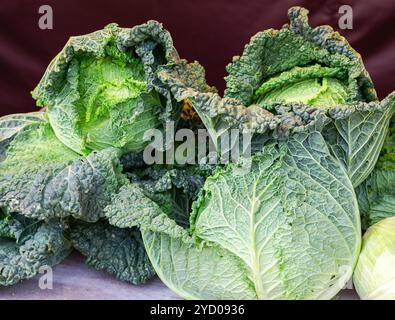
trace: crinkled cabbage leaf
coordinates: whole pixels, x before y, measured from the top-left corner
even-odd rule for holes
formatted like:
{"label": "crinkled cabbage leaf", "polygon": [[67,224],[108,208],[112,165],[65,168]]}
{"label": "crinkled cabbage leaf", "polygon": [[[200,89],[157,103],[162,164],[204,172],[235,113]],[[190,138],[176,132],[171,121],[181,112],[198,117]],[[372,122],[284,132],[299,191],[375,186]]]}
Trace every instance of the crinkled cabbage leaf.
{"label": "crinkled cabbage leaf", "polygon": [[395,216],[395,118],[392,118],[388,134],[375,168],[368,178],[356,189],[362,217],[363,228],[365,229],[374,224],[387,217]]}
{"label": "crinkled cabbage leaf", "polygon": [[98,270],[103,270],[108,272],[123,281],[127,281],[136,284],[141,284],[153,277],[155,273],[148,258],[142,241],[140,232],[135,229],[124,229],[113,227],[103,220],[95,223],[89,223],[76,221],[72,223],[71,234],[71,240],[74,248],[86,256],[86,263]]}
{"label": "crinkled cabbage leaf", "polygon": [[111,196],[127,179],[123,176],[119,158],[120,154],[119,149],[109,148],[98,152],[94,152],[85,158],[63,145],[56,137],[48,122],[43,122],[39,126],[27,128],[14,136],[5,151],[5,158],[0,164],[0,207],[4,207],[10,212],[16,212],[32,218],[43,219],[72,216],[87,221],[97,221],[103,214],[103,209],[111,200]]}
{"label": "crinkled cabbage leaf", "polygon": [[[347,169],[348,174],[355,187],[365,180],[375,165],[387,131],[388,125],[395,108],[395,94],[391,94],[381,102],[377,101],[368,102],[354,101],[349,104],[337,105],[330,108],[320,108],[298,103],[288,104],[276,103],[272,106],[276,111],[274,113],[256,104],[246,106],[238,99],[225,97],[221,98],[218,94],[210,92],[204,81],[204,69],[197,63],[188,64],[185,60],[177,64],[163,67],[159,73],[161,80],[167,84],[175,97],[179,101],[188,100],[193,106],[207,130],[218,152],[224,152],[222,142],[223,137],[233,129],[238,129],[240,134],[246,133],[252,137],[250,148],[253,153],[260,150],[265,143],[270,140],[285,139],[293,132],[297,131],[302,132],[312,128],[321,131],[332,152],[343,164]],[[244,142],[242,136],[238,143]],[[230,144],[227,148],[235,147]]]}
{"label": "crinkled cabbage leaf", "polygon": [[[225,96],[235,98],[247,106],[256,103],[269,110],[272,102],[299,102],[313,106],[325,107],[357,101],[376,101],[377,97],[371,80],[363,64],[361,56],[351,47],[347,40],[329,26],[325,25],[312,28],[308,22],[308,10],[300,7],[291,7],[288,12],[290,23],[285,25],[279,30],[268,29],[254,35],[244,49],[242,56],[233,58],[233,62],[227,66],[228,75],[226,79],[227,86]],[[343,103],[332,103],[338,101]]]}
{"label": "crinkled cabbage leaf", "polygon": [[21,280],[30,278],[34,276],[39,272],[41,267],[48,266],[52,266],[61,262],[69,253],[71,249],[71,244],[67,237],[65,225],[61,222],[56,220],[51,220],[47,222],[39,221],[21,216],[17,214],[5,214],[0,212],[0,285],[6,286],[15,284]]}

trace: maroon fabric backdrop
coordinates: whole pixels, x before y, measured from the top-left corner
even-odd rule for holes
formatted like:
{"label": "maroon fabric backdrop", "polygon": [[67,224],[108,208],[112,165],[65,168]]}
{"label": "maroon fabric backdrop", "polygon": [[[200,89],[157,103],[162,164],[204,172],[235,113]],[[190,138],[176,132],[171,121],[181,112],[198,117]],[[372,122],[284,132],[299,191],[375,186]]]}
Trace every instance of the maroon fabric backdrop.
{"label": "maroon fabric backdrop", "polygon": [[[395,64],[394,60],[395,48],[395,0],[389,0],[300,1],[226,0],[202,0],[198,1],[186,0],[128,0],[63,1],[39,0],[2,0],[0,6],[0,115],[37,109],[29,93],[38,82],[50,61],[61,49],[70,36],[88,33],[101,28],[111,22],[117,22],[120,26],[129,27],[153,19],[160,20],[171,33],[180,56],[189,60],[198,60],[206,69],[208,82],[222,91],[224,87],[225,66],[231,61],[232,56],[241,54],[244,46],[256,32],[268,28],[278,28],[287,22],[287,9],[293,5],[302,5],[310,10],[310,20],[313,25],[329,24],[338,30],[339,6],[346,4],[352,5],[354,16],[354,29],[340,31],[362,55],[366,66],[374,81],[379,95],[383,97],[395,88]],[[38,8],[46,3],[53,8],[53,30],[41,30],[38,26],[39,15]]]}

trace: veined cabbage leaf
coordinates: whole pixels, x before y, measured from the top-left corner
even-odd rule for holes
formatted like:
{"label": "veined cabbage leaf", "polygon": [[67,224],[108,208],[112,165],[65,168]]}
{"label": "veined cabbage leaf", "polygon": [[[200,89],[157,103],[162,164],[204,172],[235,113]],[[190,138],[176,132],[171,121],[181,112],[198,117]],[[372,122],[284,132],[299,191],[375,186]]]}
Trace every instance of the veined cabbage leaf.
{"label": "veined cabbage leaf", "polygon": [[354,186],[358,186],[369,174],[374,167],[386,134],[390,120],[395,108],[395,94],[390,95],[382,101],[363,102],[357,101],[347,104],[333,106],[329,108],[320,108],[298,103],[287,104],[281,103],[275,103],[275,113],[255,104],[246,106],[238,99],[225,97],[221,98],[218,94],[209,92],[204,81],[204,69],[197,63],[188,64],[185,60],[178,64],[163,67],[158,74],[159,78],[168,85],[174,96],[179,101],[188,100],[196,111],[209,133],[216,148],[220,153],[222,137],[233,129],[238,129],[240,134],[247,133],[252,135],[251,152],[259,151],[266,142],[272,139],[287,139],[291,131],[304,131],[314,128],[322,133],[332,152],[343,163]]}
{"label": "veined cabbage leaf", "polygon": [[29,112],[31,113],[12,114],[4,116],[0,118],[0,142],[9,139],[22,130],[30,126],[33,126],[39,124],[44,121],[46,114],[43,112]]}
{"label": "veined cabbage leaf", "polygon": [[27,128],[36,126],[45,120],[45,113],[41,112],[30,112],[32,113],[18,114],[13,114],[0,117],[0,162],[4,159],[6,151],[10,142],[17,133]]}
{"label": "veined cabbage leaf", "polygon": [[192,299],[329,299],[336,295],[350,278],[358,256],[361,236],[358,206],[352,185],[343,167],[337,159],[331,155],[320,132],[294,134],[289,140],[267,144],[260,153],[254,156],[249,171],[240,170],[240,164],[230,164],[207,179],[198,200],[194,201],[190,229],[184,228],[162,211],[160,206],[145,195],[144,191],[138,184],[124,185],[106,210],[110,224],[123,228],[137,226],[141,229],[146,249],[155,270],[164,283],[182,297]]}

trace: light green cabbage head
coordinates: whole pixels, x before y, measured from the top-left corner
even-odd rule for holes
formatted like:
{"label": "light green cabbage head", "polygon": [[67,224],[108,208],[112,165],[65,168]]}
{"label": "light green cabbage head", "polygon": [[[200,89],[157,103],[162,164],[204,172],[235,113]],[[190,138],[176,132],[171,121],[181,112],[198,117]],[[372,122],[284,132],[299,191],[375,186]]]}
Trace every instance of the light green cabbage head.
{"label": "light green cabbage head", "polygon": [[344,104],[347,99],[347,87],[345,81],[341,80],[345,73],[341,68],[331,67],[323,67],[316,63],[315,65],[303,67],[295,67],[270,78],[262,83],[255,93],[255,99],[259,105],[264,107],[277,102],[292,103],[297,102],[312,106],[316,106],[327,107]]}
{"label": "light green cabbage head", "polygon": [[148,23],[129,29],[112,24],[103,29],[90,34],[71,38],[60,53],[52,61],[42,79],[31,95],[37,100],[37,106],[47,106],[49,121],[58,139],[78,154],[87,155],[92,151],[113,147],[121,149],[124,153],[132,151],[141,151],[147,143],[142,137],[147,130],[160,127],[165,121],[172,119],[181,108],[179,104],[174,103],[169,92],[156,77],[156,70],[160,65],[177,61],[178,55],[173,45],[170,34],[156,21],[149,21]]}
{"label": "light green cabbage head", "polygon": [[361,251],[357,265],[354,273],[353,280],[357,291],[361,299],[372,300],[395,300],[395,217],[391,217],[380,221],[369,228],[363,237],[363,242]]}
{"label": "light green cabbage head", "polygon": [[151,107],[160,107],[161,103],[158,99],[155,104],[155,95],[145,95],[145,99],[152,98],[152,105],[146,104],[144,110],[139,111],[142,105],[138,106],[138,99],[147,89],[143,64],[136,58],[118,50],[115,43],[110,43],[105,46],[105,57],[101,58],[85,56],[80,59],[76,58],[71,61],[69,72],[78,74],[78,92],[80,97],[76,102],[76,109],[80,117],[83,140],[87,153],[91,150],[100,150],[110,146],[122,148],[126,146],[130,150],[139,150],[143,144],[143,137],[144,129],[157,127],[159,121]]}

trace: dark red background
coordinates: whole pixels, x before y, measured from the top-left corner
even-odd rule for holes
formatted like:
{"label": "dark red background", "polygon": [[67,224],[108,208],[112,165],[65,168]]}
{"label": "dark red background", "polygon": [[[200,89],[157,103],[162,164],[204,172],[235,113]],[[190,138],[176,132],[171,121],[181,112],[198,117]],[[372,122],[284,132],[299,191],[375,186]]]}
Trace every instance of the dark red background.
{"label": "dark red background", "polygon": [[[142,23],[149,19],[155,19],[162,22],[171,33],[180,56],[189,60],[198,60],[206,68],[208,82],[216,87],[222,92],[224,85],[225,67],[234,55],[241,54],[243,47],[256,32],[268,28],[278,28],[287,22],[287,9],[293,5],[302,5],[310,10],[310,20],[313,25],[329,24],[337,29],[339,16],[338,11],[339,5],[346,4],[352,5],[354,16],[354,30],[340,31],[362,55],[366,66],[372,77],[381,98],[395,88],[395,1],[391,0],[309,1],[274,1],[252,0],[239,1],[225,0],[202,0],[198,1],[184,0],[98,0],[94,1],[2,0],[0,6],[0,115],[11,113],[36,110],[33,100],[30,96],[30,92],[37,84],[51,59],[58,53],[71,35],[85,34],[101,28],[111,22],[116,22],[121,26],[128,27]],[[38,8],[45,4],[52,5],[54,17],[54,30],[41,30],[38,26],[39,15]]]}

